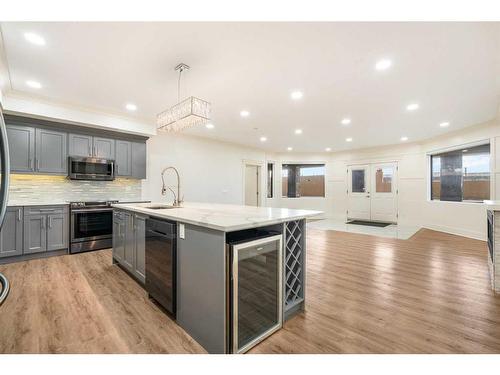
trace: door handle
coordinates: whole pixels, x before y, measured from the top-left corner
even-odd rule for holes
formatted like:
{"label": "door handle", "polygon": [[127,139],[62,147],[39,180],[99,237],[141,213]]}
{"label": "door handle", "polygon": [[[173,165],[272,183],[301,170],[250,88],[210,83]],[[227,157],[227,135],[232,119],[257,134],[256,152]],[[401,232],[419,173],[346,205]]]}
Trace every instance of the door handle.
{"label": "door handle", "polygon": [[21,221],[21,209],[18,209],[18,221]]}
{"label": "door handle", "polygon": [[88,155],[91,156],[92,156],[91,146],[89,144],[88,149]]}
{"label": "door handle", "polygon": [[38,158],[36,160],[36,168],[38,172],[40,169],[40,162]]}
{"label": "door handle", "polygon": [[48,227],[49,229],[53,227],[52,226],[51,216],[48,216]]}

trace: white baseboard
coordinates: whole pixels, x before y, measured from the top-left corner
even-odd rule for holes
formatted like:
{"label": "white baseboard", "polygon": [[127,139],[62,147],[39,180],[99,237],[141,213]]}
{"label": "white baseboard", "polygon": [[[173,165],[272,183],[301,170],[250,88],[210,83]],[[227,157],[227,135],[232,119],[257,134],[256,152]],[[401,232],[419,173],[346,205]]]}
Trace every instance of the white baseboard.
{"label": "white baseboard", "polygon": [[476,231],[471,231],[463,229],[459,229],[451,227],[436,225],[424,225],[421,227],[425,228],[446,233],[466,237],[483,241],[486,241],[486,235],[487,234]]}

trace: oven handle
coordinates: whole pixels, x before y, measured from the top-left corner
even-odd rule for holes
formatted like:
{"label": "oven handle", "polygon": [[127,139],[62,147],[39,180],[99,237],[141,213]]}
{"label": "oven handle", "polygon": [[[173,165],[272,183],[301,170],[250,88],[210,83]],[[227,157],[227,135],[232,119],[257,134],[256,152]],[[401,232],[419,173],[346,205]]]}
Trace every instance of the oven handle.
{"label": "oven handle", "polygon": [[100,212],[112,212],[113,210],[113,208],[102,208],[98,209],[72,209],[71,211],[72,215],[74,213],[81,213]]}

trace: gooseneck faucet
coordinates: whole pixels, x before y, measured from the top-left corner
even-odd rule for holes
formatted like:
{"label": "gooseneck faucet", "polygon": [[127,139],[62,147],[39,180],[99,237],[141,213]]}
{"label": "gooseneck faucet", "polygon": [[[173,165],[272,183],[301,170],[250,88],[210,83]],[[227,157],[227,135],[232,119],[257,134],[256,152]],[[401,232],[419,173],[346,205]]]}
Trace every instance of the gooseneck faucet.
{"label": "gooseneck faucet", "polygon": [[165,172],[169,170],[173,170],[175,173],[177,177],[177,195],[169,186],[168,189],[173,193],[174,197],[174,201],[173,205],[177,207],[180,207],[183,200],[181,199],[180,192],[180,176],[178,171],[175,167],[171,166],[164,168],[162,172],[161,171],[162,187],[161,194],[166,195],[167,190],[167,186],[165,185],[164,176]]}

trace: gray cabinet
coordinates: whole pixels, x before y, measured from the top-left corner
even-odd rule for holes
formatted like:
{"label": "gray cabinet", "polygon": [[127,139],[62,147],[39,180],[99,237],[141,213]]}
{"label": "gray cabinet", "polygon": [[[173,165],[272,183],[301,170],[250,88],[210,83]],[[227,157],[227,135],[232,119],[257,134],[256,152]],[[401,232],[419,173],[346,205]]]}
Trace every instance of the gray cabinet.
{"label": "gray cabinet", "polygon": [[43,252],[64,249],[68,249],[69,225],[69,215],[67,206],[32,206],[24,208],[24,248],[23,253],[27,254]]}
{"label": "gray cabinet", "polygon": [[132,160],[131,173],[133,178],[142,179],[146,178],[146,142],[132,142]]}
{"label": "gray cabinet", "polygon": [[92,136],[77,134],[72,134],[70,133],[68,137],[69,146],[68,149],[70,156],[87,157],[92,157],[93,147],[93,138]]}
{"label": "gray cabinet", "polygon": [[125,230],[125,244],[123,264],[131,273],[134,269],[135,257],[135,244],[134,221],[134,215],[128,212],[124,213],[125,218],[124,220],[126,225]]}
{"label": "gray cabinet", "polygon": [[135,214],[125,211],[115,210],[113,214],[113,258],[118,263],[139,281],[144,284],[145,282],[145,228],[146,216]]}
{"label": "gray cabinet", "polygon": [[0,233],[0,258],[3,257],[22,255],[23,249],[23,207],[8,207],[5,218],[3,227]]}
{"label": "gray cabinet", "polygon": [[35,130],[33,127],[29,127],[14,125],[7,125],[6,127],[9,145],[9,149],[11,172],[34,172],[35,135]]}
{"label": "gray cabinet", "polygon": [[116,140],[116,156],[115,160],[116,176],[131,176],[132,154],[132,145],[130,141]]}
{"label": "gray cabinet", "polygon": [[93,140],[93,156],[98,158],[107,159],[115,159],[115,140],[106,138],[94,137]]}
{"label": "gray cabinet", "polygon": [[112,139],[80,134],[69,134],[68,142],[69,140],[69,155],[81,157],[93,157],[105,159],[115,159],[115,140]]}
{"label": "gray cabinet", "polygon": [[135,253],[134,274],[141,282],[145,283],[145,245],[146,223],[146,217],[141,215],[136,214],[134,215],[135,249]]}
{"label": "gray cabinet", "polygon": [[121,264],[123,263],[125,247],[125,227],[123,215],[123,212],[114,210],[113,215],[113,257],[117,262]]}
{"label": "gray cabinet", "polygon": [[37,172],[60,174],[67,174],[67,133],[37,128],[35,134],[36,144],[35,148],[36,152],[36,165],[35,167]]}

